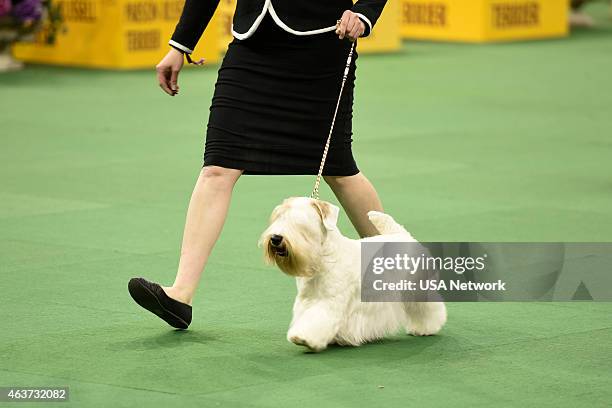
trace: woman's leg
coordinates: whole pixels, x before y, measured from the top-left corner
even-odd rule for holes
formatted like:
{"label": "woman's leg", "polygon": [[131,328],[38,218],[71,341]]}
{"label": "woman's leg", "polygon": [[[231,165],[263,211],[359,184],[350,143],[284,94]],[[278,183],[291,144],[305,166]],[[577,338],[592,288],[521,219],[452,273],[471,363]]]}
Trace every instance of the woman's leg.
{"label": "woman's leg", "polygon": [[221,232],[227,214],[234,185],[242,173],[241,170],[231,169],[215,166],[205,166],[202,170],[194,188],[188,208],[177,275],[173,286],[163,288],[167,295],[184,303],[190,304],[195,292],[208,257]]}
{"label": "woman's leg", "polygon": [[361,237],[378,235],[378,232],[369,220],[367,214],[368,211],[383,211],[382,204],[375,189],[368,179],[361,172],[353,176],[324,176],[325,180],[332,190],[347,214],[353,225]]}

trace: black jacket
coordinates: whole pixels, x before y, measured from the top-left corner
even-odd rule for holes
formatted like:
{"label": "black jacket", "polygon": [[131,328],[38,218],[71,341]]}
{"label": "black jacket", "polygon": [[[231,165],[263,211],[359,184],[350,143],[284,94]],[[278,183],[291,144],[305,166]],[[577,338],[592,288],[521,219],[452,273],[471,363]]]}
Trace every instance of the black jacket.
{"label": "black jacket", "polygon": [[[244,39],[250,37],[259,25],[265,14],[269,13],[279,26],[287,31],[297,35],[308,35],[331,31],[335,29],[336,22],[345,10],[350,10],[358,14],[361,20],[365,23],[366,29],[364,36],[368,35],[382,12],[386,0],[358,0],[355,4],[350,0],[238,0],[233,20],[232,33],[237,39]],[[170,45],[187,53],[191,53],[212,17],[220,0],[186,0],[182,14],[170,41]]]}

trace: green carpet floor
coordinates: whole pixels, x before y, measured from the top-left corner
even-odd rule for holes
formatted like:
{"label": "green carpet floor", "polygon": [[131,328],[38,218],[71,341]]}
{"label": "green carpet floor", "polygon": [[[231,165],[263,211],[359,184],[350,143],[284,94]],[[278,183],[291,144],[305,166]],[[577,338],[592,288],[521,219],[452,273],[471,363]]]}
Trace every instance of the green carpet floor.
{"label": "green carpet floor", "polygon": [[[129,277],[142,275],[170,284],[176,267],[187,200],[201,163],[205,124],[217,67],[202,69],[187,69],[180,75],[181,95],[171,99],[160,92],[152,72],[109,72],[39,67],[0,76],[0,386],[70,386],[71,402],[52,406],[91,407],[419,407],[604,407],[612,400],[612,303],[495,303],[449,304],[449,323],[439,336],[427,338],[396,337],[359,348],[333,348],[323,354],[308,354],[284,340],[295,290],[293,280],[263,265],[256,242],[273,206],[286,196],[308,194],[313,177],[244,177],[238,184],[228,221],[205,274],[196,300],[192,330],[174,332],[133,304],[125,288]],[[603,3],[590,8],[600,20],[597,28],[577,31],[564,40],[492,45],[457,45],[408,42],[399,55],[360,56],[356,96],[355,151],[360,168],[376,184],[387,210],[422,241],[612,241],[612,26]],[[340,228],[354,236],[344,214]],[[332,199],[326,188],[321,197]]]}

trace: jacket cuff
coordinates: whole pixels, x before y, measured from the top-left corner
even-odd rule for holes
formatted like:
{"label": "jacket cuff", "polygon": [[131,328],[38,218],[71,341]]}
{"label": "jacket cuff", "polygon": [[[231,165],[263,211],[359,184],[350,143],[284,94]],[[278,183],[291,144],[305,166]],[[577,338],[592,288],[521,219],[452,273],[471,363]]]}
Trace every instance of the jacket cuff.
{"label": "jacket cuff", "polygon": [[371,34],[372,28],[372,24],[370,20],[364,15],[361,13],[355,13],[359,18],[365,25],[365,30],[361,37],[366,37]]}
{"label": "jacket cuff", "polygon": [[177,42],[171,39],[168,43],[170,46],[182,52],[187,54],[191,54],[193,51],[193,50],[188,48]]}

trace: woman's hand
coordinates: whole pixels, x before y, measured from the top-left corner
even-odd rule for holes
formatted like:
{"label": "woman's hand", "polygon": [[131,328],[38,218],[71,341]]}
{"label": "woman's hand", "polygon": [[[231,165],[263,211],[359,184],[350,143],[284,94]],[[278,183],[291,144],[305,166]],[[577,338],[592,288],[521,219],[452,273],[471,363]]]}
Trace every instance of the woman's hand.
{"label": "woman's hand", "polygon": [[348,37],[350,41],[354,41],[364,34],[365,30],[365,25],[359,18],[356,14],[349,10],[346,10],[343,14],[339,23],[336,29],[336,33],[339,37],[341,39]]}
{"label": "woman's hand", "polygon": [[163,91],[172,96],[178,94],[179,87],[178,86],[178,75],[184,64],[184,58],[181,52],[173,48],[171,48],[163,59],[156,66],[157,77],[159,84]]}

